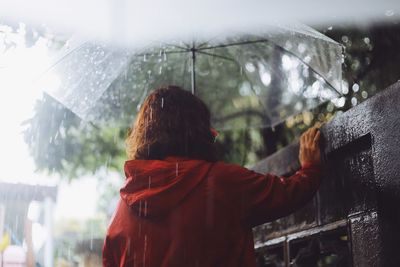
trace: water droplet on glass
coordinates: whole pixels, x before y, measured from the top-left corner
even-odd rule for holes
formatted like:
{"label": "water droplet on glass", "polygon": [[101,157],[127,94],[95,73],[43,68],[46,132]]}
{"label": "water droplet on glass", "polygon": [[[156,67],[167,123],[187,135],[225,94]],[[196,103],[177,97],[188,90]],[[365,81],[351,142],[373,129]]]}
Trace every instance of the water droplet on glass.
{"label": "water droplet on glass", "polygon": [[354,85],[353,83],[352,89],[354,93],[355,91],[355,93],[359,91],[359,86],[356,82]]}
{"label": "water droplet on glass", "polygon": [[356,97],[352,97],[351,100],[351,102],[352,106],[356,106],[358,102]]}
{"label": "water droplet on glass", "polygon": [[249,62],[245,64],[245,67],[248,72],[250,72],[250,73],[255,71],[256,69],[255,65],[253,63]]}
{"label": "water droplet on glass", "polygon": [[306,45],[302,43],[300,44],[299,44],[297,48],[300,53],[304,53],[306,50]]}
{"label": "water droplet on glass", "polygon": [[363,91],[362,90],[361,95],[364,99],[368,98],[368,92],[367,91]]}

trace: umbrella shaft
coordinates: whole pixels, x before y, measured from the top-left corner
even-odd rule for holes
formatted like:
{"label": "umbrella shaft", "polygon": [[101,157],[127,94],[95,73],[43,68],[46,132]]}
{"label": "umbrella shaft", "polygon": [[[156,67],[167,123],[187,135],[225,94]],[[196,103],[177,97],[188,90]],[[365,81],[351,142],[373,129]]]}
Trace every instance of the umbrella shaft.
{"label": "umbrella shaft", "polygon": [[196,83],[195,70],[196,52],[194,46],[191,50],[191,90],[193,95],[197,94],[196,93],[196,86],[195,88]]}

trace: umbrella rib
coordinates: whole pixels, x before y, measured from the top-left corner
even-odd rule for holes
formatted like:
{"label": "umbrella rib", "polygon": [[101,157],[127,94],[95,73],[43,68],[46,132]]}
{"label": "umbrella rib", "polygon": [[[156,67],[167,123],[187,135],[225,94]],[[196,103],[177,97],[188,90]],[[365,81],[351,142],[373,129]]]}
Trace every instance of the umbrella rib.
{"label": "umbrella rib", "polygon": [[[187,53],[191,51],[189,50],[190,51],[183,50],[181,51],[166,51],[163,53],[168,54],[174,54]],[[148,56],[152,56],[156,54],[153,53],[142,53],[138,54],[134,54],[134,56],[139,57]]]}
{"label": "umbrella rib", "polygon": [[197,53],[206,55],[219,58],[231,61],[236,62],[234,59],[227,57],[215,54],[202,51],[197,51]]}
{"label": "umbrella rib", "polygon": [[[285,53],[287,53],[295,57],[301,61],[304,65],[308,66],[311,70],[322,78],[326,83],[329,86],[337,93],[341,96],[343,96],[343,94],[339,91],[324,77],[306,62],[299,57],[293,53],[274,43],[275,46]],[[198,52],[211,49],[228,47],[242,45],[259,43],[264,42],[272,42],[266,39],[259,39],[261,40],[247,41],[239,42],[227,44],[224,44],[202,48],[198,48],[197,51]]]}
{"label": "umbrella rib", "polygon": [[40,77],[44,76],[47,72],[59,63],[69,55],[75,51],[79,49],[87,43],[88,42],[85,42],[81,44],[70,51],[64,55],[55,62],[44,71],[43,72],[39,77]]}
{"label": "umbrella rib", "polygon": [[164,45],[178,48],[183,50],[184,51],[190,51],[190,48],[185,47],[172,44],[162,42]]}
{"label": "umbrella rib", "polygon": [[340,96],[343,96],[343,94],[336,89],[327,79],[306,62],[302,59],[290,51],[287,50],[280,46],[275,44],[276,47],[285,53],[289,54],[295,57],[299,60],[305,65],[311,69],[311,71],[315,73],[324,80],[326,84],[336,91]]}
{"label": "umbrella rib", "polygon": [[248,41],[238,42],[234,43],[224,44],[213,46],[206,47],[202,48],[197,48],[198,51],[213,49],[218,48],[222,48],[226,47],[242,45],[258,43],[265,42],[269,42],[269,40],[265,39],[259,39],[261,40]]}

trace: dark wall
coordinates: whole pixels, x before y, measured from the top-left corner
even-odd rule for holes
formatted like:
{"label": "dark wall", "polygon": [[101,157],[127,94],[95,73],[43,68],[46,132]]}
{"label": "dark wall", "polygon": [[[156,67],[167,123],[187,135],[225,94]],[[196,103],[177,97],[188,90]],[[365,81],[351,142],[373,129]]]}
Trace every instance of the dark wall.
{"label": "dark wall", "polygon": [[[254,228],[256,246],[259,250],[259,266],[279,266],[273,259],[278,252],[282,255],[281,266],[400,266],[400,185],[400,81],[375,96],[337,117],[322,127],[322,146],[325,170],[323,180],[319,191],[313,201],[291,216]],[[254,169],[260,172],[270,172],[279,175],[290,175],[298,169],[298,144],[292,144],[257,164]]]}

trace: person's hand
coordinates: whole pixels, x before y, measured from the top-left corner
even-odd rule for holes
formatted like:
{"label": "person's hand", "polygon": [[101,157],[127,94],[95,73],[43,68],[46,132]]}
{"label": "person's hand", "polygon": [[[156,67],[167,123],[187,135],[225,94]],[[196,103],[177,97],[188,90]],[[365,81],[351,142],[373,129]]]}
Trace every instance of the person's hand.
{"label": "person's hand", "polygon": [[319,143],[320,137],[320,132],[318,128],[314,127],[312,127],[302,134],[300,139],[299,160],[302,167],[309,164],[317,165],[321,164],[321,159]]}

